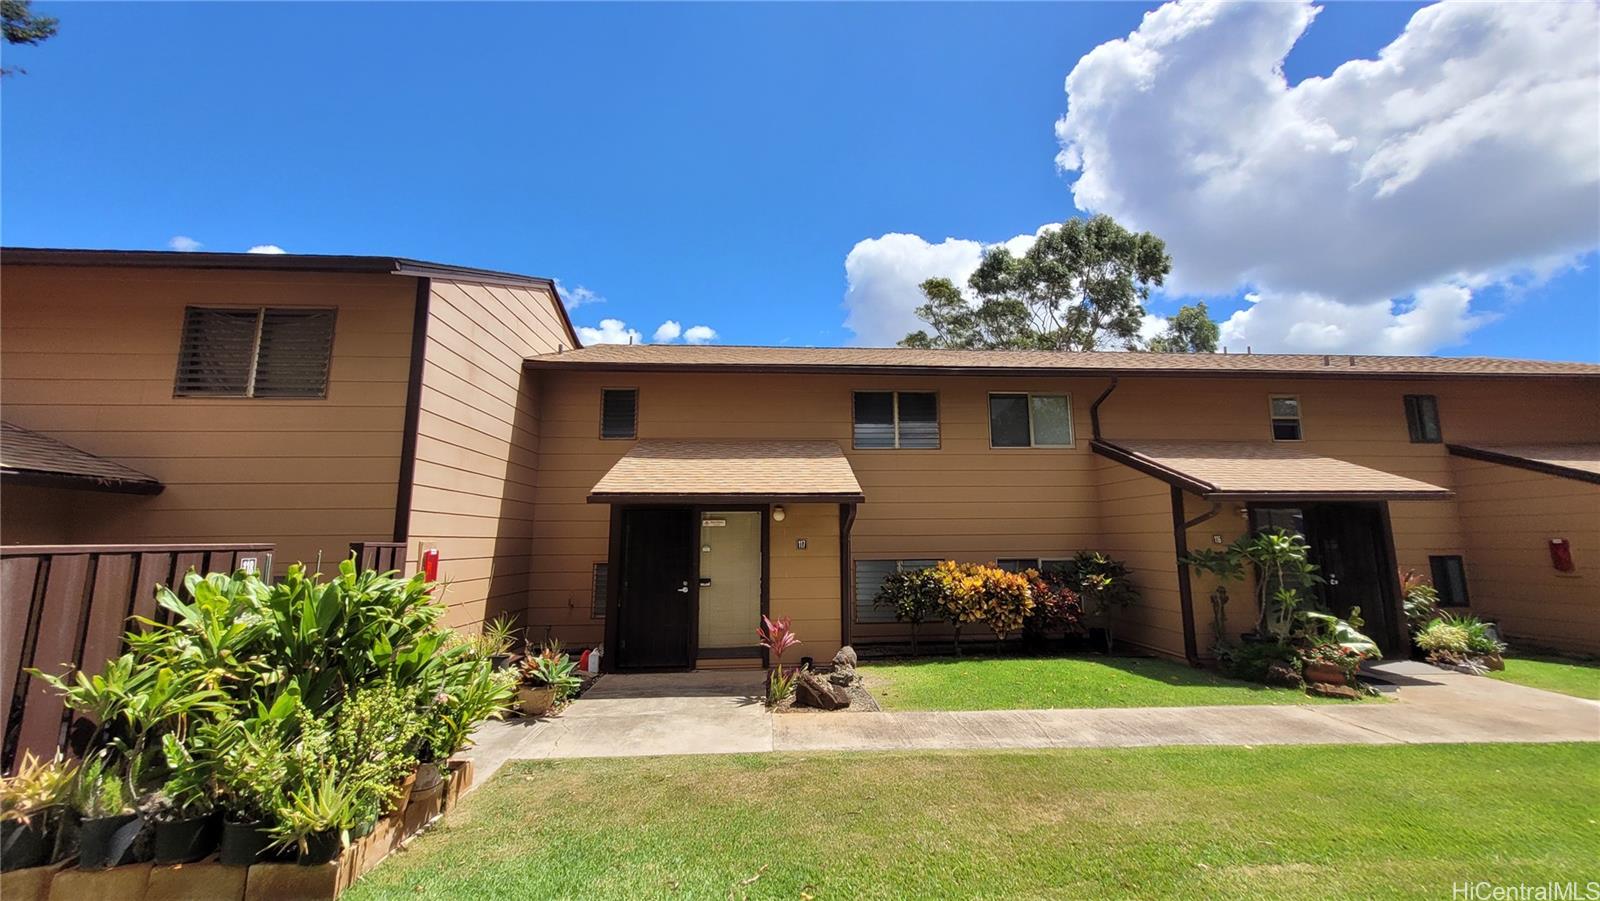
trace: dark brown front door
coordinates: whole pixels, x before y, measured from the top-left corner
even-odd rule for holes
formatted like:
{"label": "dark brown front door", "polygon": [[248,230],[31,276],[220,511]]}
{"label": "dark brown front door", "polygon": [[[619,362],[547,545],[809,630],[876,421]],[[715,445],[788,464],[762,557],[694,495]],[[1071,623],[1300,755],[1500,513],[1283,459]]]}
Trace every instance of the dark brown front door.
{"label": "dark brown front door", "polygon": [[693,510],[686,508],[636,508],[622,511],[622,575],[618,596],[618,668],[678,668],[691,666],[692,607],[695,595],[691,583],[693,577],[695,526]]}
{"label": "dark brown front door", "polygon": [[1362,631],[1377,642],[1387,657],[1404,653],[1406,649],[1396,613],[1397,602],[1394,589],[1395,571],[1389,556],[1384,520],[1378,505],[1366,503],[1311,503],[1288,506],[1252,507],[1252,526],[1257,530],[1276,527],[1303,534],[1308,544],[1310,561],[1319,567],[1318,574],[1327,581],[1316,588],[1317,608],[1346,619],[1357,606],[1365,623]]}

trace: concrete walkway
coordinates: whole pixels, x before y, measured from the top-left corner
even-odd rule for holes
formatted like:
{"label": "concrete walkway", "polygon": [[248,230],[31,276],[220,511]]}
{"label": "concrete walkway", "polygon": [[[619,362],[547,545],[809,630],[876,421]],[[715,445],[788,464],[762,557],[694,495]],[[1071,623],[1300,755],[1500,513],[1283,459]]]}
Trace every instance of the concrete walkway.
{"label": "concrete walkway", "polygon": [[769,714],[761,703],[764,686],[760,672],[606,676],[557,718],[491,724],[481,731],[475,753],[480,783],[506,760],[781,751],[1070,748],[1175,745],[1354,744],[1600,741],[1600,703],[1409,662],[1393,662],[1372,667],[1372,676],[1385,680],[1388,703],[943,712],[819,713]]}

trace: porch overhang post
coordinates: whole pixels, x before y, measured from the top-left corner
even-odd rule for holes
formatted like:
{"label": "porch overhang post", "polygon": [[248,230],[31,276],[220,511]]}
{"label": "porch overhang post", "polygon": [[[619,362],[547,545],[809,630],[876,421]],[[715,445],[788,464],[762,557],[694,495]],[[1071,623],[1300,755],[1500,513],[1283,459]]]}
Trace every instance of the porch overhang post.
{"label": "porch overhang post", "polygon": [[623,518],[619,506],[612,504],[609,508],[609,531],[603,648],[604,652],[601,656],[601,673],[615,672],[618,655],[620,635],[619,610],[620,586],[622,575],[622,541]]}
{"label": "porch overhang post", "polygon": [[1176,567],[1186,662],[1195,667],[1200,666],[1194,618],[1190,566],[1185,562],[1188,555],[1187,534],[1187,523],[1184,516],[1183,490],[1174,484],[1170,489],[1172,524],[1176,558]]}
{"label": "porch overhang post", "polygon": [[840,634],[842,646],[850,645],[852,640],[851,631],[854,606],[852,568],[851,534],[857,511],[857,503],[840,503],[839,545],[840,577]]}

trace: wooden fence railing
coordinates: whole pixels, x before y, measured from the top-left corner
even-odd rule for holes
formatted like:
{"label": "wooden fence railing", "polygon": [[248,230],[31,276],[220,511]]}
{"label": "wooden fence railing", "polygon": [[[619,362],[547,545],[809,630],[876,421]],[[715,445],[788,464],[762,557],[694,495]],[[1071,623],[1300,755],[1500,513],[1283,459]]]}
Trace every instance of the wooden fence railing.
{"label": "wooden fence railing", "polygon": [[406,562],[406,544],[398,542],[352,542],[349,547],[355,556],[359,568],[365,570],[371,569],[381,572],[404,571]]}
{"label": "wooden fence railing", "polygon": [[185,545],[0,546],[0,704],[4,704],[4,739],[0,754],[0,769],[9,770],[23,749],[48,758],[64,745],[71,723],[66,708],[52,691],[23,671],[30,667],[53,673],[79,663],[86,673],[96,674],[121,651],[130,616],[139,615],[158,620],[154,587],[179,582],[192,567],[202,573],[248,569],[270,574],[273,544],[197,544]]}

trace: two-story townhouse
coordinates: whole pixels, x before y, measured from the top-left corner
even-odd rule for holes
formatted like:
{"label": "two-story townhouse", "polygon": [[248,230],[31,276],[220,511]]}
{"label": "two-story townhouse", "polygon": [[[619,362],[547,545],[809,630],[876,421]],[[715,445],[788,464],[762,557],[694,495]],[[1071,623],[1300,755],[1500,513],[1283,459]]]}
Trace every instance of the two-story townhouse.
{"label": "two-story townhouse", "polygon": [[[1043,567],[1083,549],[1102,550],[1130,564],[1143,599],[1119,617],[1118,638],[1160,654],[1199,660],[1211,646],[1210,582],[1180,564],[1185,552],[1273,524],[1303,531],[1330,581],[1324,602],[1341,611],[1357,605],[1389,653],[1405,653],[1396,569],[1430,573],[1449,602],[1498,620],[1509,634],[1552,645],[1600,650],[1600,366],[1513,360],[1347,356],[1090,354],[662,346],[580,347],[550,280],[386,257],[14,250],[0,262],[0,541],[7,545],[269,540],[278,562],[340,558],[353,540],[401,543],[410,569],[437,550],[451,625],[469,630],[496,614],[520,615],[537,637],[608,647],[608,668],[676,668],[755,664],[755,627],[762,613],[793,617],[807,655],[825,661],[841,644],[902,641],[908,631],[871,602],[888,572],[943,558]],[[1237,601],[1229,629],[1248,626]]]}

